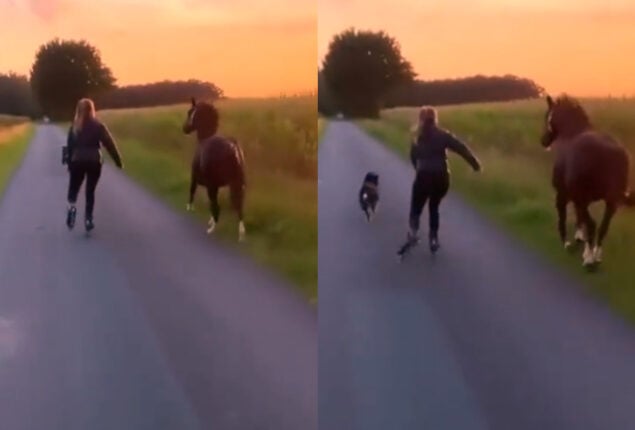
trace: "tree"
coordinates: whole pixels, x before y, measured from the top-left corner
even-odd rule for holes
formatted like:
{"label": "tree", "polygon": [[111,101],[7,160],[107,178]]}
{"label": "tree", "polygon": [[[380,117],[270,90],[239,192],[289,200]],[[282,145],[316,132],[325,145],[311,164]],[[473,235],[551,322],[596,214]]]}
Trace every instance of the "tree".
{"label": "tree", "polygon": [[383,32],[361,31],[350,29],[335,36],[331,42],[322,67],[325,82],[335,98],[343,113],[349,116],[363,116],[378,117],[383,98],[388,91],[398,85],[412,81],[416,75],[413,71],[411,64],[402,57],[400,46],[395,39]]}
{"label": "tree", "polygon": [[77,101],[83,97],[94,97],[106,90],[113,88],[116,81],[110,69],[103,64],[98,50],[85,41],[64,41],[56,39],[41,46],[38,51],[31,72],[31,85],[35,96],[43,112],[53,118],[60,119],[67,119],[71,116]]}
{"label": "tree", "polygon": [[29,116],[34,117],[37,113],[37,107],[33,99],[30,85],[28,79],[24,76],[12,73],[0,74],[0,114],[20,116]]}
{"label": "tree", "polygon": [[323,73],[320,69],[318,72],[318,112],[323,115],[330,116],[335,115],[338,111],[338,107],[335,99],[325,79]]}

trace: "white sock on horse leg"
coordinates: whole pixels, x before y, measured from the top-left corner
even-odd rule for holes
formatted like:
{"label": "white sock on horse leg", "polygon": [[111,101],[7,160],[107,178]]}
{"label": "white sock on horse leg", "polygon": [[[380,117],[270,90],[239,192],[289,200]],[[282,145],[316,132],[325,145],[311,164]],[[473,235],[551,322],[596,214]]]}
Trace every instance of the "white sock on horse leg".
{"label": "white sock on horse leg", "polygon": [[238,231],[239,229],[239,241],[241,241],[245,239],[246,233],[246,231],[243,220],[242,222],[241,220],[239,223]]}
{"label": "white sock on horse leg", "polygon": [[593,258],[596,263],[600,263],[602,261],[603,255],[602,247],[598,246],[596,246],[593,251]]}
{"label": "white sock on horse leg", "polygon": [[207,233],[209,234],[213,233],[214,229],[215,229],[216,223],[213,216],[209,218],[208,225]]}
{"label": "white sock on horse leg", "polygon": [[587,266],[592,264],[595,262],[593,250],[587,242],[585,245],[585,247],[583,255],[583,265]]}
{"label": "white sock on horse leg", "polygon": [[582,242],[586,241],[586,236],[584,230],[581,228],[577,228],[574,236],[574,240]]}

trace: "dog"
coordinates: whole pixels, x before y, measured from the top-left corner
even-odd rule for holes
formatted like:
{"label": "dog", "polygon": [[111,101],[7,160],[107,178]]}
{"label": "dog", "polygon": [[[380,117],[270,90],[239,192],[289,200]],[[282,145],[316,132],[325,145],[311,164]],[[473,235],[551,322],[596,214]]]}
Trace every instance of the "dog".
{"label": "dog", "polygon": [[368,222],[370,222],[376,211],[379,201],[379,175],[373,172],[369,172],[365,175],[363,183],[359,192],[359,202],[362,210],[365,214]]}

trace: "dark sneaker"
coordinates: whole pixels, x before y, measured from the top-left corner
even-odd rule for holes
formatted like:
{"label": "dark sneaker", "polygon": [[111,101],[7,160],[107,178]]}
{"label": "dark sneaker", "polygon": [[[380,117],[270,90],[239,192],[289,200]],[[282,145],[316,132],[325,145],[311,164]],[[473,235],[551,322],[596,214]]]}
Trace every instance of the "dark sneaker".
{"label": "dark sneaker", "polygon": [[85,221],[85,228],[87,232],[88,232],[92,231],[95,227],[92,218],[87,218]]}
{"label": "dark sneaker", "polygon": [[75,225],[76,213],[77,212],[76,207],[72,206],[68,208],[67,213],[66,224],[69,229],[73,229],[74,225]]}

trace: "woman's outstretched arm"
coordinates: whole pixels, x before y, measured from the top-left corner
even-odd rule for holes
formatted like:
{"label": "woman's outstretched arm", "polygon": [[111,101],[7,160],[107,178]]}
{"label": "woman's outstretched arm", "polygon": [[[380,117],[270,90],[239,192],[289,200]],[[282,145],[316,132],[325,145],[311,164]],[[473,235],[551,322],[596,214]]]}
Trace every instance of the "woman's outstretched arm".
{"label": "woman's outstretched arm", "polygon": [[103,123],[102,125],[101,142],[105,147],[118,168],[122,168],[123,165],[120,153],[117,146],[108,129]]}
{"label": "woman's outstretched arm", "polygon": [[447,147],[451,150],[459,155],[476,171],[481,171],[481,163],[468,146],[456,137],[450,133],[447,133]]}

